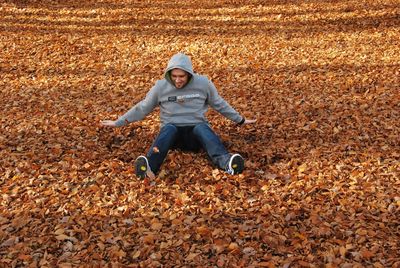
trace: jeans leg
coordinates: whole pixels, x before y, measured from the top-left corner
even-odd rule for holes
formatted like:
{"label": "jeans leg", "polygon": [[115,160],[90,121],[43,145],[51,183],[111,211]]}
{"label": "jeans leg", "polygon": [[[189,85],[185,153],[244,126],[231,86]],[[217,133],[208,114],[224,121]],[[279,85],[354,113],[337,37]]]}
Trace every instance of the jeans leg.
{"label": "jeans leg", "polygon": [[220,139],[211,128],[207,123],[203,123],[196,125],[193,129],[193,133],[215,165],[222,169],[226,169],[229,159],[231,155],[228,152]]}
{"label": "jeans leg", "polygon": [[178,133],[177,127],[171,124],[167,124],[161,128],[160,132],[150,148],[147,154],[149,165],[152,171],[156,174],[159,170],[169,150],[175,142],[177,137]]}

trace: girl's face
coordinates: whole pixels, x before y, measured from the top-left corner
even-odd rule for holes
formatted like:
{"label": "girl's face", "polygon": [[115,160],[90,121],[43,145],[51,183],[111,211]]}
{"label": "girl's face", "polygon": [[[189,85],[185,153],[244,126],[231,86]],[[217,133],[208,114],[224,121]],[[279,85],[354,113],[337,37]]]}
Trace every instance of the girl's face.
{"label": "girl's face", "polygon": [[173,82],[176,88],[179,89],[183,88],[188,82],[189,75],[188,74],[186,71],[176,68],[171,71],[171,79]]}

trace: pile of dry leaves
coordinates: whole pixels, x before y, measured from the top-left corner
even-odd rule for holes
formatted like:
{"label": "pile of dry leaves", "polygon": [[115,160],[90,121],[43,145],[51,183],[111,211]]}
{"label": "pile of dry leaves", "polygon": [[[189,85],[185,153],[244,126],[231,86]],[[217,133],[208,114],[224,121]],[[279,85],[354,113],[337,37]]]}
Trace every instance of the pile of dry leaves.
{"label": "pile of dry leaves", "polygon": [[[168,1],[164,0],[84,1],[5,1],[0,4],[0,267],[77,267],[86,266],[137,267],[400,267],[400,179],[400,7],[395,0],[365,1],[233,1]],[[246,158],[247,169],[241,175],[231,176],[213,167],[204,153],[196,154],[174,151],[169,154],[156,181],[138,181],[134,175],[133,160],[147,151],[159,129],[158,109],[143,120],[119,129],[106,129],[99,126],[100,119],[115,119],[144,97],[156,80],[161,78],[168,59],[181,50],[192,57],[195,71],[207,75],[213,80],[222,96],[241,113],[258,120],[255,125],[237,126],[212,110],[207,118],[231,152],[238,152]]]}

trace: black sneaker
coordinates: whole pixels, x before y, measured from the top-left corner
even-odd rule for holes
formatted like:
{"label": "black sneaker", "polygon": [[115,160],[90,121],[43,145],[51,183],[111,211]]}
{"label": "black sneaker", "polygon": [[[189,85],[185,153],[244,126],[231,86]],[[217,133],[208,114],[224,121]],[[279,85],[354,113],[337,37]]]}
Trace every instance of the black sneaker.
{"label": "black sneaker", "polygon": [[244,168],[244,160],[241,155],[237,154],[235,154],[230,157],[230,158],[226,172],[232,175],[237,174],[243,173],[242,172]]}
{"label": "black sneaker", "polygon": [[136,176],[140,179],[144,179],[146,176],[149,169],[150,171],[150,169],[147,158],[144,156],[139,156],[135,161],[135,170]]}

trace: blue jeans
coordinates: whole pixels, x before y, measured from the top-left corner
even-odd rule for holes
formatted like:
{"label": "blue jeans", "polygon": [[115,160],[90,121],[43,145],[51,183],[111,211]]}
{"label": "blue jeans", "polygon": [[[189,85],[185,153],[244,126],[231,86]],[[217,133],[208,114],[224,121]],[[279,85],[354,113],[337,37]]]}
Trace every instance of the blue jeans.
{"label": "blue jeans", "polygon": [[171,124],[167,124],[162,127],[159,134],[153,143],[146,156],[147,156],[150,168],[156,174],[159,170],[169,150],[177,148],[192,151],[197,151],[202,147],[207,153],[214,165],[225,170],[228,164],[231,154],[229,154],[219,137],[215,133],[207,123],[202,123],[192,126],[185,126],[181,127]]}

